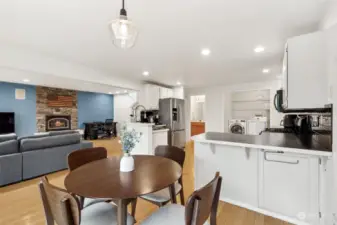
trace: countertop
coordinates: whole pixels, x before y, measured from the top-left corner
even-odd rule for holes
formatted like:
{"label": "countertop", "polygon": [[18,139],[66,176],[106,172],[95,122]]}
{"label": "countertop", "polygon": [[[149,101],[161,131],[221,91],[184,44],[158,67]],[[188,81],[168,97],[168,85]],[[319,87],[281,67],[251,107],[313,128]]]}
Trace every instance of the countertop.
{"label": "countertop", "polygon": [[331,157],[332,153],[331,145],[328,143],[331,141],[328,135],[312,135],[306,138],[292,134],[263,132],[261,135],[245,135],[228,133],[212,132],[208,132],[203,134],[197,135],[191,138],[195,141],[202,143],[210,143],[253,148],[270,150],[287,152],[303,154],[320,156],[324,156]]}
{"label": "countertop", "polygon": [[161,129],[153,130],[152,133],[159,133],[163,132],[167,132],[170,130],[168,128],[165,128]]}
{"label": "countertop", "polygon": [[141,127],[139,126],[146,127],[152,127],[152,126],[156,124],[154,123],[148,123],[134,122],[130,122],[128,123],[127,124],[127,125],[136,126]]}

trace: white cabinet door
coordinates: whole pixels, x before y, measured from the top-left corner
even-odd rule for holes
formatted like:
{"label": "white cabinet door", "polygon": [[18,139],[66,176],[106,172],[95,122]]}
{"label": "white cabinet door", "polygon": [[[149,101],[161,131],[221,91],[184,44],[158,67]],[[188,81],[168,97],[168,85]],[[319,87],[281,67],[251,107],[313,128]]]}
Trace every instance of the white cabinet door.
{"label": "white cabinet door", "polygon": [[326,42],[325,33],[321,31],[292,38],[288,40],[288,73],[286,86],[287,88],[288,102],[287,100],[288,109],[322,108],[328,103],[328,81],[326,55]]}
{"label": "white cabinet door", "polygon": [[335,190],[334,189],[334,185],[333,164],[332,159],[327,159],[326,157],[322,157],[322,162],[320,166],[320,203],[321,207],[320,207],[322,214],[322,223],[320,224],[329,225],[333,225],[334,203],[334,198],[333,198]]}
{"label": "white cabinet door", "polygon": [[319,218],[319,162],[318,158],[300,155],[279,153],[275,152],[261,151],[260,154],[260,170],[261,178],[260,176],[259,194],[260,192],[259,204],[260,208],[286,216],[291,218],[308,222],[311,224],[318,224]]}
{"label": "white cabinet door", "polygon": [[161,87],[160,88],[160,99],[171,98],[173,97],[173,90],[169,88]]}
{"label": "white cabinet door", "polygon": [[218,170],[223,177],[220,198],[223,201],[231,202],[235,204],[244,205],[254,208],[258,207],[258,167],[257,163],[258,159],[258,150],[249,148],[221,145],[207,144],[195,142],[195,157],[194,155],[195,163],[195,187],[196,189],[200,188],[209,182]]}
{"label": "white cabinet door", "polygon": [[155,85],[148,85],[147,88],[147,93],[146,97],[147,103],[147,107],[145,108],[152,109],[159,109],[159,103],[160,91],[160,87]]}
{"label": "white cabinet door", "polygon": [[184,99],[184,88],[182,87],[177,87],[172,90],[173,92],[173,98],[182,99]]}
{"label": "white cabinet door", "polygon": [[333,26],[333,27],[327,30],[326,29],[326,34],[327,42],[326,40],[327,46],[327,63],[328,83],[328,101],[329,103],[333,103],[333,80],[337,73],[337,44],[336,40],[337,34],[337,26]]}
{"label": "white cabinet door", "polygon": [[173,94],[173,90],[170,88],[168,88],[167,91],[167,98],[173,98],[174,97]]}
{"label": "white cabinet door", "polygon": [[152,148],[153,146],[153,152],[155,152],[155,148],[158,146],[163,145],[168,145],[168,134],[167,130],[166,132],[155,132],[154,130],[153,135],[153,143]]}
{"label": "white cabinet door", "polygon": [[168,89],[163,87],[160,87],[160,99],[168,98],[167,97],[168,93],[167,92]]}

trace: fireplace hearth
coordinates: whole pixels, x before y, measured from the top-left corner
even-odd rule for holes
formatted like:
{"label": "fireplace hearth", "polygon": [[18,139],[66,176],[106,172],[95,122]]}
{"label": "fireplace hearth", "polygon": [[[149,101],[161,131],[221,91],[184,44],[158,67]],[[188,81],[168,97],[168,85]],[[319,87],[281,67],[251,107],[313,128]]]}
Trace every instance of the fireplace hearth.
{"label": "fireplace hearth", "polygon": [[71,130],[71,116],[69,115],[47,115],[46,118],[46,131],[54,131],[67,130]]}

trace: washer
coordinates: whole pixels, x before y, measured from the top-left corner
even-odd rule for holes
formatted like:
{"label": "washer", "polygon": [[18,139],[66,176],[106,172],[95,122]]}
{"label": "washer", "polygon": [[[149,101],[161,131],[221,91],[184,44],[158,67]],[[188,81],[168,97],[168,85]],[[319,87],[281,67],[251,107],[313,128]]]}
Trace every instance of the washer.
{"label": "washer", "polygon": [[247,127],[247,123],[246,120],[236,119],[231,119],[233,120],[229,120],[229,131],[230,133],[239,134],[246,134]]}

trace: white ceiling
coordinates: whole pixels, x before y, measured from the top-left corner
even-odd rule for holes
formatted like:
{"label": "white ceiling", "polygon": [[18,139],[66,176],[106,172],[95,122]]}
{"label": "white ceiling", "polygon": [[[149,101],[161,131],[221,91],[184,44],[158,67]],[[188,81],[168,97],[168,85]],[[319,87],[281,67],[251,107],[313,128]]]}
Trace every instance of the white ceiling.
{"label": "white ceiling", "polygon": [[0,81],[15,83],[20,83],[28,85],[35,85],[51,87],[82,91],[94,92],[99,93],[118,95],[129,94],[135,91],[132,89],[128,89],[120,87],[113,86],[108,84],[104,84],[96,82],[94,82],[66,77],[62,77],[60,80],[60,77],[49,74],[42,74],[35,72],[6,68],[0,68]]}
{"label": "white ceiling", "polygon": [[[107,24],[111,19],[115,19],[122,3],[118,0],[0,0],[0,42],[25,46],[47,55],[94,68],[112,75],[140,80],[147,79],[141,75],[144,70],[148,70],[151,74],[148,79],[169,85],[175,85],[177,80],[190,87],[274,79],[280,70],[284,44],[287,38],[317,30],[325,9],[325,0],[182,0],[125,0],[129,16],[137,25],[139,29],[139,37],[134,48],[126,51],[116,49],[111,42]],[[263,45],[267,49],[264,53],[257,55],[253,50],[256,45]],[[207,57],[201,57],[200,50],[205,47],[211,48],[211,55]],[[265,75],[261,72],[264,67],[271,68],[271,74]]]}

